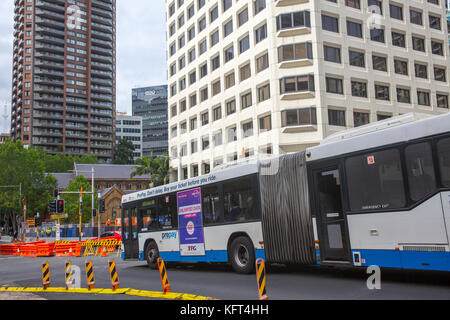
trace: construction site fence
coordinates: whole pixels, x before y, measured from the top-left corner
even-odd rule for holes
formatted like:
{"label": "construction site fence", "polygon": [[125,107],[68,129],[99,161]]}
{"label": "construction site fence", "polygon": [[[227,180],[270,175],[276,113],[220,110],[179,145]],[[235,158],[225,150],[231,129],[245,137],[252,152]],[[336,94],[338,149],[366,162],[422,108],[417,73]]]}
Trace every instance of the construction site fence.
{"label": "construction site fence", "polygon": [[109,256],[114,254],[118,257],[121,247],[121,241],[105,240],[69,241],[62,240],[51,242],[47,242],[43,240],[31,242],[23,242],[7,244],[0,244],[0,255],[9,255],[31,257],[48,257],[55,256],[59,257],[72,256],[78,257],[85,256]]}
{"label": "construction site fence", "polygon": [[[37,235],[36,232],[36,228],[32,227],[26,229],[26,238],[34,238],[38,235],[39,238],[56,238],[56,226],[51,227],[37,227]],[[74,224],[70,225],[60,225],[60,238],[75,238],[80,236],[79,231],[79,226]],[[90,225],[82,225],[81,231],[83,237],[98,237],[98,226],[93,227]],[[114,226],[101,226],[100,229],[100,234],[111,231],[116,231],[121,232],[121,228]]]}

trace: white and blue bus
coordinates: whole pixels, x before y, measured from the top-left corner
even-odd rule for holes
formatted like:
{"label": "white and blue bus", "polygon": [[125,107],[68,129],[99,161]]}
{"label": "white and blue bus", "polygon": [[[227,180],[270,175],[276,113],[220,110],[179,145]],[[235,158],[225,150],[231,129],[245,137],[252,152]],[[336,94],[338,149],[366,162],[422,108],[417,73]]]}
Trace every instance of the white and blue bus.
{"label": "white and blue bus", "polygon": [[380,267],[450,271],[450,113],[414,121],[412,115],[401,116],[340,133],[327,139],[320,145],[301,152],[259,161],[249,161],[231,166],[194,178],[122,196],[122,215],[123,259],[146,260],[150,267],[156,268],[158,256],[169,262],[230,262],[235,272],[252,273],[256,258],[263,258],[268,263],[338,265],[361,267],[376,265]]}

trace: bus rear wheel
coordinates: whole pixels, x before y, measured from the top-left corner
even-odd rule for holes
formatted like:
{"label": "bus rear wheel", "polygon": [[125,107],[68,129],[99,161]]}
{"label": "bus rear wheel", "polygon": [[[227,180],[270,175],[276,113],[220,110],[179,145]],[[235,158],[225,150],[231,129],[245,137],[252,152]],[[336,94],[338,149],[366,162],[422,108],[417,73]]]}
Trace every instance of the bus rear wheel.
{"label": "bus rear wheel", "polygon": [[241,236],[233,240],[230,246],[230,256],[231,264],[235,272],[242,274],[249,274],[254,272],[255,264],[255,253],[253,249],[253,246],[249,238]]}
{"label": "bus rear wheel", "polygon": [[147,245],[145,252],[145,256],[147,261],[148,266],[152,269],[158,269],[158,266],[157,261],[159,257],[159,250],[157,244],[153,241]]}

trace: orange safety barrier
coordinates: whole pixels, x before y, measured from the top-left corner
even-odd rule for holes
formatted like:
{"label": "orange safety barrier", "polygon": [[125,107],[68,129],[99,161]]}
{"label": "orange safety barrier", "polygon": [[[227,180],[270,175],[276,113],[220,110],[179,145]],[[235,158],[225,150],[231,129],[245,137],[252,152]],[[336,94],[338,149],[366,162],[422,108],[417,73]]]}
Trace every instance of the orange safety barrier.
{"label": "orange safety barrier", "polygon": [[38,252],[37,249],[37,245],[33,244],[26,244],[20,246],[20,256],[33,257],[37,257]]}
{"label": "orange safety barrier", "polygon": [[55,243],[39,243],[41,244],[37,244],[38,257],[45,257],[54,256],[54,249]]}
{"label": "orange safety barrier", "polygon": [[63,244],[58,244],[60,243],[55,244],[54,250],[55,252],[55,256],[59,257],[64,256],[75,256],[80,257],[81,255],[81,246],[82,245],[77,242],[71,242],[73,243]]}

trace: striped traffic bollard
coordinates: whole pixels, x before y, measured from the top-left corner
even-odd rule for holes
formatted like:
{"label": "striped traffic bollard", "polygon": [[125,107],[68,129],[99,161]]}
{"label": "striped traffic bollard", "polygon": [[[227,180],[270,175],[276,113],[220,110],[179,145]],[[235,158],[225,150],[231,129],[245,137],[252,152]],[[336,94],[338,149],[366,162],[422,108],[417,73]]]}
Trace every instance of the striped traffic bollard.
{"label": "striped traffic bollard", "polygon": [[164,261],[162,258],[158,258],[157,261],[161,279],[163,291],[164,293],[168,293],[171,292],[170,284],[168,278]]}
{"label": "striped traffic bollard", "polygon": [[94,274],[93,265],[92,261],[86,261],[86,276],[88,289],[89,291],[95,288],[95,281]]}
{"label": "striped traffic bollard", "polygon": [[49,286],[50,284],[50,269],[49,262],[47,261],[42,263],[42,275],[43,287],[45,291]]}
{"label": "striped traffic bollard", "polygon": [[114,259],[112,260],[108,260],[110,275],[111,283],[113,290],[114,291],[119,288],[120,282],[119,283],[119,278],[117,272],[115,260]]}
{"label": "striped traffic bollard", "polygon": [[266,277],[265,264],[264,260],[261,258],[256,261],[256,266],[257,280],[258,288],[259,300],[268,300],[268,298],[266,290]]}
{"label": "striped traffic bollard", "polygon": [[72,265],[70,261],[71,260],[67,260],[65,264],[65,278],[66,290],[71,289],[73,285],[72,280]]}

